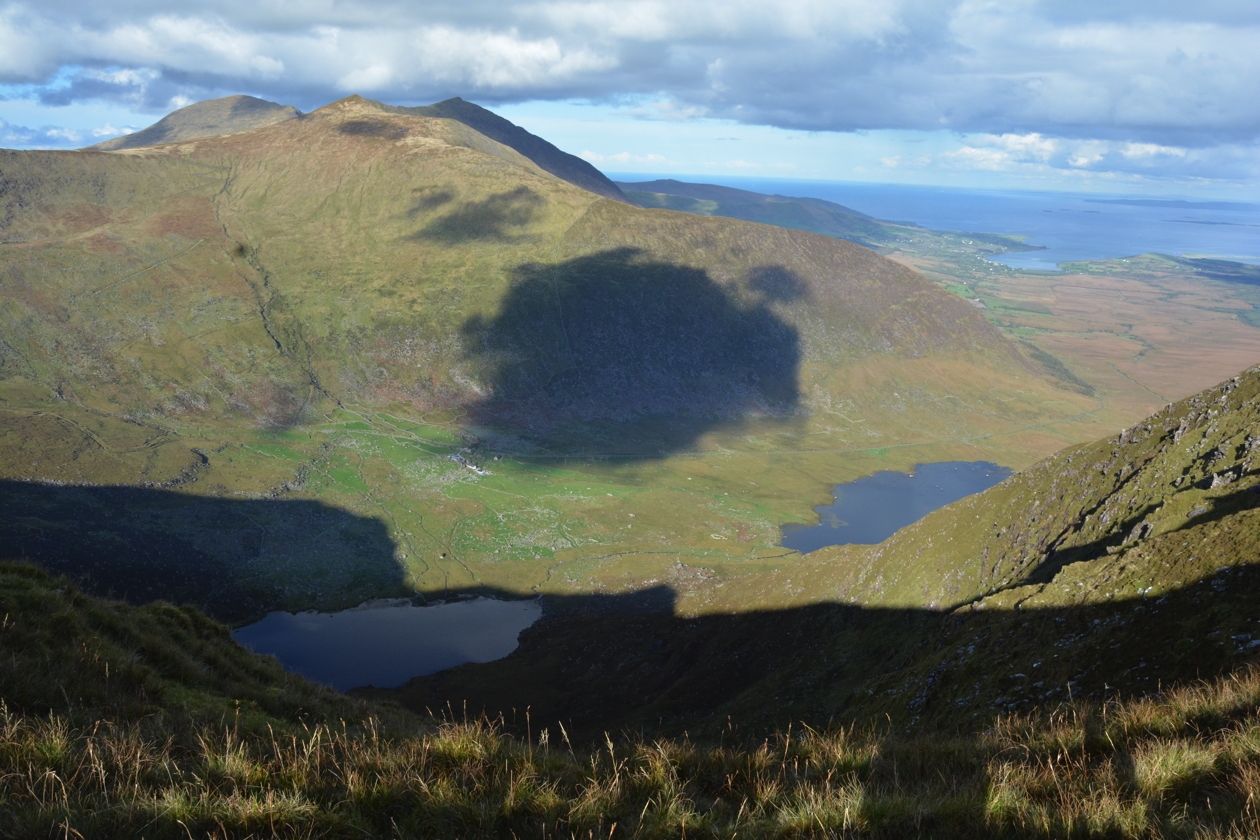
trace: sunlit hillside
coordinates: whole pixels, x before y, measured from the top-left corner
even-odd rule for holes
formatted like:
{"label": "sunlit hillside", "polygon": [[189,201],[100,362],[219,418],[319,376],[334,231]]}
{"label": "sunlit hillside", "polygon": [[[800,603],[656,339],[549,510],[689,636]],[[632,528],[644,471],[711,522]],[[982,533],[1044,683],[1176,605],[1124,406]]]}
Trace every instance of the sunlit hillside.
{"label": "sunlit hillside", "polygon": [[4,184],[0,453],[6,553],[78,575],[105,593],[194,601],[233,621],[273,608],[350,605],[372,596],[469,590],[510,594],[626,591],[680,562],[713,581],[773,570],[793,555],[778,546],[780,524],[807,520],[832,483],[877,469],[951,457],[988,458],[1018,467],[1083,435],[1096,404],[1000,333],[972,306],[870,250],[825,236],[727,219],[639,209],[580,189],[460,121],[388,109],[354,96],[307,115],[236,133],[114,152],[4,152],[0,164]]}

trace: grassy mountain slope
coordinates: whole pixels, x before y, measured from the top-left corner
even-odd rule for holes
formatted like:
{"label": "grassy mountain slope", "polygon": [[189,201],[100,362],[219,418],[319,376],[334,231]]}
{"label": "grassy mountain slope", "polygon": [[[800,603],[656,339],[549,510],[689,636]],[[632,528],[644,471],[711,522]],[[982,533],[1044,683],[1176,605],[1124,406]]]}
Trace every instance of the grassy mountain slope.
{"label": "grassy mountain slope", "polygon": [[[697,730],[732,717],[774,728],[792,720],[863,719],[979,726],[996,715],[1083,696],[1144,695],[1167,685],[1230,672],[1260,657],[1260,630],[1253,607],[1260,590],[1260,464],[1255,459],[1260,434],[1260,367],[1181,402],[1107,440],[1066,450],[982,493],[943,508],[877,546],[839,546],[812,553],[790,568],[696,589],[683,575],[661,581],[663,612],[630,616],[578,606],[525,631],[520,649],[504,660],[419,679],[397,694],[411,704],[432,705],[457,697],[491,709],[532,706],[537,720],[560,719],[585,731],[626,725]],[[773,610],[736,614],[713,608],[754,596]]]}
{"label": "grassy mountain slope", "polygon": [[952,233],[928,230],[910,223],[880,220],[837,203],[817,198],[771,195],[717,185],[663,179],[655,181],[618,183],[634,205],[650,208],[666,208],[700,215],[729,217],[817,233],[856,242],[873,248],[904,247],[911,242],[915,251],[952,253],[956,259],[962,251],[987,254],[1031,250],[1018,236],[981,233]]}
{"label": "grassy mountain slope", "polygon": [[[746,222],[640,209],[581,190],[459,121],[390,111],[355,96],[305,116],[242,133],[114,153],[7,152],[0,159],[4,201],[0,253],[0,435],[0,472],[8,479],[146,486],[155,493],[100,497],[99,539],[136,547],[128,575],[179,584],[151,594],[179,597],[247,567],[249,583],[231,603],[330,607],[406,585],[434,594],[456,589],[510,593],[624,590],[685,559],[715,580],[773,569],[788,556],[777,547],[779,524],[806,519],[834,481],[927,458],[979,456],[1019,464],[1070,439],[1053,422],[1089,416],[1096,403],[1064,389],[970,306],[907,270],[849,242]],[[254,519],[259,540],[246,561],[232,561],[214,544],[173,576],[145,564],[169,563],[154,529],[125,526],[127,520],[159,521],[151,499],[172,490],[185,499],[291,499],[317,503]],[[8,557],[51,558],[47,528],[64,524],[68,490],[30,491],[10,482],[1,548]],[[380,524],[390,550],[347,557],[321,530],[293,526],[323,504]],[[185,546],[205,540],[201,525],[239,508],[208,503],[204,511],[170,527]]]}
{"label": "grassy mountain slope", "polygon": [[98,143],[88,148],[100,151],[114,151],[177,142],[246,131],[299,117],[302,113],[295,108],[244,95],[236,95],[195,103],[175,111],[145,129]]}
{"label": "grassy mountain slope", "polygon": [[[851,591],[865,602],[959,604],[1002,589],[1020,592],[1025,598],[1074,564],[1121,556],[1129,566],[1148,552],[1167,553],[1186,534],[1252,508],[1260,448],[1260,369],[1252,369],[1234,379],[1175,404],[1108,440],[1064,451],[1006,481],[984,495],[957,503],[946,513],[936,512],[874,550],[868,564],[854,573]],[[884,558],[904,553],[909,545],[933,545],[930,563],[917,565],[917,578],[900,572],[895,582],[873,583],[881,575]],[[1142,560],[1137,566],[1150,568],[1149,595],[1176,584],[1178,571],[1153,571],[1160,562]],[[1122,586],[1113,593],[1118,596],[1135,594]]]}

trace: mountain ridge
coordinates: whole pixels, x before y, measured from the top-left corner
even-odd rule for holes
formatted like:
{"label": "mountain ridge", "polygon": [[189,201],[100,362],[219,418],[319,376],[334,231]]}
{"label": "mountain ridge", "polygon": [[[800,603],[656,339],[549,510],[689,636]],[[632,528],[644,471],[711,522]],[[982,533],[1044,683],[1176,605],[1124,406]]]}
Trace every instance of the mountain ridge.
{"label": "mountain ridge", "polygon": [[396,113],[452,119],[462,123],[492,139],[518,151],[546,171],[580,187],[603,197],[630,203],[618,186],[592,165],[579,157],[562,151],[550,143],[486,109],[456,97],[427,106],[396,106],[377,103],[384,109]]}
{"label": "mountain ridge", "polygon": [[[516,151],[550,174],[603,197],[624,202],[629,201],[617,186],[588,162],[562,151],[550,143],[486,109],[457,97],[426,106],[396,106],[361,97],[355,94],[342,101],[357,100],[389,113],[454,120],[472,129],[479,134]],[[228,135],[265,127],[304,116],[298,109],[246,95],[234,95],[191,104],[172,112],[147,128],[89,146],[87,150],[112,152]]]}

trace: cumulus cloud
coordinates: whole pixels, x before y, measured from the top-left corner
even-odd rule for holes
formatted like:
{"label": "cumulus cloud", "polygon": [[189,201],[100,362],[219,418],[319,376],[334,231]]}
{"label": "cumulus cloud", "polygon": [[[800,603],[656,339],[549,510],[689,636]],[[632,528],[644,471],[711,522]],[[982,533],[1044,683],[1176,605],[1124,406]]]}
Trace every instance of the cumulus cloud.
{"label": "cumulus cloud", "polygon": [[80,132],[57,126],[46,126],[35,128],[12,124],[0,119],[0,147],[24,147],[37,146],[49,148],[73,148],[83,145],[84,135]]}
{"label": "cumulus cloud", "polygon": [[593,164],[660,164],[669,162],[665,156],[657,154],[637,155],[626,152],[622,152],[609,155],[605,155],[584,149],[579,156]]}
{"label": "cumulus cloud", "polygon": [[[163,0],[13,0],[0,10],[0,84],[27,85],[47,104],[110,99],[155,112],[204,97],[244,91],[309,109],[353,90],[405,105],[459,94],[487,104],[573,98],[629,104],[641,118],[682,120],[706,117],[805,130],[946,129],[977,139],[955,153],[954,164],[995,167],[1013,164],[1087,168],[1113,159],[1131,164],[1176,158],[1188,166],[1194,155],[1164,151],[1256,144],[1260,132],[1260,4],[1209,0],[1188,4],[1171,0],[1018,0],[693,0],[429,0],[311,0],[289,3],[189,0],[175,8]],[[1081,146],[1084,141],[1104,141],[1106,149]]]}
{"label": "cumulus cloud", "polygon": [[1135,174],[1164,179],[1216,179],[1227,173],[1232,178],[1254,177],[1257,173],[1257,157],[1254,146],[1227,143],[1202,147],[1180,147],[1157,144],[1091,139],[1050,138],[1035,134],[976,135],[965,136],[960,148],[938,154],[932,162],[944,168],[996,172],[1045,172],[1062,171]]}

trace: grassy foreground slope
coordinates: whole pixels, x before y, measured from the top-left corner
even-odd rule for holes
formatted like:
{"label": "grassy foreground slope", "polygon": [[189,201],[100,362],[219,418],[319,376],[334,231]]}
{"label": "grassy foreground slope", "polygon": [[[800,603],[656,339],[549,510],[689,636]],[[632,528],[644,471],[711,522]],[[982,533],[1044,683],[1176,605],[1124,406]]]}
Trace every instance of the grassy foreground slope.
{"label": "grassy foreground slope", "polygon": [[[985,457],[1019,465],[1081,434],[1053,424],[1089,415],[1098,405],[1061,385],[966,303],[867,249],[826,237],[728,219],[640,209],[581,190],[458,120],[395,112],[354,96],[307,115],[246,132],[110,153],[7,152],[0,154],[0,442],[2,552],[98,580],[144,579],[148,590],[114,589],[119,596],[181,598],[239,583],[219,601],[197,601],[232,621],[269,607],[334,607],[407,588],[508,593],[628,591],[681,562],[712,581],[767,571],[794,557],[777,546],[780,523],[805,520],[837,480],[929,459]],[[48,534],[69,532],[118,549],[129,572],[82,563],[109,555],[84,543],[71,551]],[[93,529],[76,529],[71,514],[86,482],[147,492],[92,493]],[[208,523],[231,535],[207,540]],[[375,534],[355,552],[355,533]]]}

